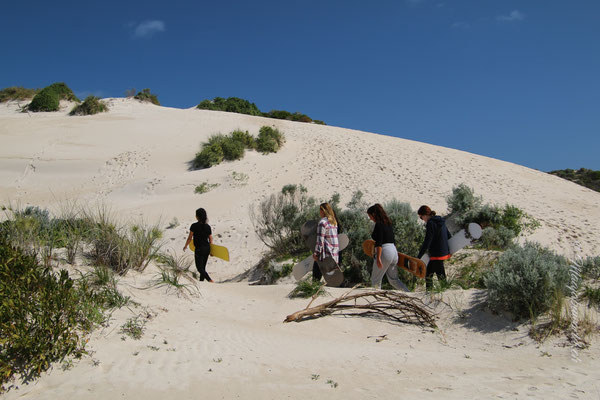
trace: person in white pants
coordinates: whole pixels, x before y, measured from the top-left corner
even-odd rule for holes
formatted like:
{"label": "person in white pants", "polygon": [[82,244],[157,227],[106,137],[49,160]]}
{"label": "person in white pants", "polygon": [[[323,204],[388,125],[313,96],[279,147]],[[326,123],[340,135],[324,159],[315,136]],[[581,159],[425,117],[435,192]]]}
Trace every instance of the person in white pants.
{"label": "person in white pants", "polygon": [[374,258],[371,276],[371,282],[373,287],[380,289],[382,281],[384,275],[386,275],[389,282],[395,289],[409,291],[406,285],[399,279],[397,263],[398,261],[398,253],[395,244],[395,240],[394,233],[391,221],[383,208],[380,204],[376,204],[368,208],[367,213],[370,219],[376,223],[372,234],[372,238],[375,242]]}

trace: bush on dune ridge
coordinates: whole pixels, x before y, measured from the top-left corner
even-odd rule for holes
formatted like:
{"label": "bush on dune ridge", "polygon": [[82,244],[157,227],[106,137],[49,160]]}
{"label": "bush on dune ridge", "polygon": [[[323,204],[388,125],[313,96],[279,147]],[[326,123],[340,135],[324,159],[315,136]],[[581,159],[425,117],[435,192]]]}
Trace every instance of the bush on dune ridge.
{"label": "bush on dune ridge", "polygon": [[34,96],[31,103],[25,108],[28,110],[34,112],[46,112],[57,111],[59,110],[60,100],[65,100],[78,102],[80,101],[74,94],[70,88],[63,82],[58,82],[44,88]]}
{"label": "bush on dune ridge", "polygon": [[579,170],[568,169],[560,170],[555,170],[548,173],[554,175],[555,175],[564,179],[568,180],[596,191],[600,191],[600,171],[596,170],[592,170],[584,168],[577,169]]}
{"label": "bush on dune ridge", "polygon": [[41,89],[31,89],[20,87],[8,87],[0,90],[0,103],[9,101],[14,100],[21,100],[32,99]]}
{"label": "bush on dune ridge", "polygon": [[108,111],[108,106],[97,97],[91,95],[86,98],[83,103],[75,106],[72,110],[69,115],[93,115],[99,113]]}
{"label": "bush on dune ridge", "polygon": [[148,87],[140,92],[138,92],[134,97],[134,98],[143,102],[149,102],[156,105],[160,105],[158,98],[154,93],[153,95]]}
{"label": "bush on dune ridge", "polygon": [[282,110],[272,110],[266,113],[260,111],[256,105],[247,100],[235,97],[224,98],[216,97],[212,100],[204,100],[198,104],[197,108],[206,110],[232,112],[237,113],[270,118],[294,121],[303,122],[313,122],[313,123],[325,125],[323,121],[317,120],[313,120],[306,115],[299,112],[292,113]]}

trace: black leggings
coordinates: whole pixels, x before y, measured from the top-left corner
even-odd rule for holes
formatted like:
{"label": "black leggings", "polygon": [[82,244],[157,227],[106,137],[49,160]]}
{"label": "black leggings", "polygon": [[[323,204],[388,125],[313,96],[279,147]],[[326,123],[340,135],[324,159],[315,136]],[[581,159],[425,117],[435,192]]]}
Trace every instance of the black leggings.
{"label": "black leggings", "polygon": [[433,273],[437,274],[438,280],[445,280],[446,278],[445,270],[444,265],[444,260],[430,260],[427,266],[425,281],[426,279],[426,290],[429,291],[432,287],[433,282],[432,281]]}
{"label": "black leggings", "polygon": [[201,247],[196,247],[195,254],[195,264],[200,276],[199,280],[203,282],[205,280],[212,281],[212,280],[206,271],[206,266],[210,252],[210,246],[203,246]]}

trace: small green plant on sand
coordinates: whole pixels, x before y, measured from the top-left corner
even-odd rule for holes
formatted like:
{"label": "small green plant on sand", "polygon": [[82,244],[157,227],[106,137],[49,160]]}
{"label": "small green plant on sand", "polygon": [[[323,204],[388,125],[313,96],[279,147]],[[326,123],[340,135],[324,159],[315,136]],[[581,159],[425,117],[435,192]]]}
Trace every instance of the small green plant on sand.
{"label": "small green plant on sand", "polygon": [[218,183],[210,184],[207,182],[203,182],[195,187],[194,193],[198,194],[202,194],[206,193],[219,186],[219,184]]}
{"label": "small green plant on sand", "polygon": [[329,294],[323,287],[325,286],[321,282],[309,280],[302,280],[297,283],[295,288],[287,295],[291,298],[308,298],[318,294],[319,296],[323,296]]}
{"label": "small green plant on sand", "polygon": [[126,323],[121,326],[119,333],[124,334],[130,337],[135,340],[138,340],[142,338],[145,328],[145,320],[139,316],[134,316],[136,317],[129,318]]}
{"label": "small green plant on sand", "polygon": [[249,179],[248,175],[242,172],[239,172],[233,171],[231,175],[232,180],[233,180],[235,185],[238,186],[243,186],[247,185]]}

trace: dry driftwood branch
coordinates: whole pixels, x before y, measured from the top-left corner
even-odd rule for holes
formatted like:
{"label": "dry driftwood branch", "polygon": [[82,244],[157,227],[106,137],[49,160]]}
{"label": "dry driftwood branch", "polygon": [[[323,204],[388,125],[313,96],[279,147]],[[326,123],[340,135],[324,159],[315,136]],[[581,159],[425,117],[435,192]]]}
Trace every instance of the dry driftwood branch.
{"label": "dry driftwood branch", "polygon": [[308,317],[319,317],[337,312],[343,315],[354,316],[373,316],[400,323],[405,323],[428,326],[436,329],[435,316],[428,310],[426,305],[419,299],[400,292],[379,290],[351,294],[354,289],[335,299],[313,307],[304,309],[287,316],[284,322],[299,322]]}

